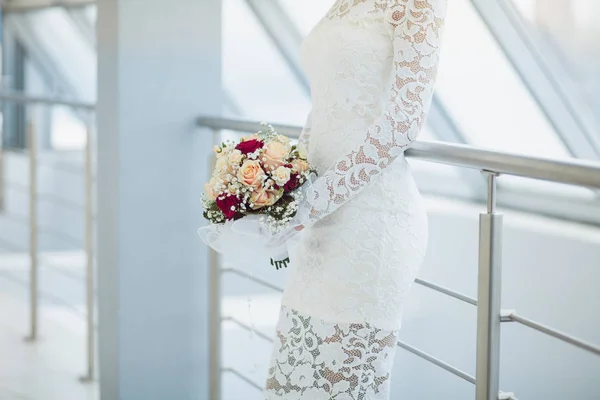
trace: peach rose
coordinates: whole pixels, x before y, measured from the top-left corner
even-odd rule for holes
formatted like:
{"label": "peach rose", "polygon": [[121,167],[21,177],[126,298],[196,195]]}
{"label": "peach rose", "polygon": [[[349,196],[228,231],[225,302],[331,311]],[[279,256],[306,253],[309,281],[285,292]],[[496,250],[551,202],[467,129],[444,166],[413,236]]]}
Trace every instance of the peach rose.
{"label": "peach rose", "polygon": [[274,170],[280,166],[285,164],[285,158],[287,158],[289,154],[289,146],[286,145],[278,141],[272,141],[265,145],[261,158],[265,167],[271,170]]}
{"label": "peach rose", "polygon": [[238,171],[237,176],[238,179],[241,183],[251,187],[257,188],[262,186],[262,183],[266,175],[260,164],[258,160],[246,160],[242,165]]}
{"label": "peach rose", "polygon": [[310,167],[307,161],[300,159],[295,159],[291,161],[292,167],[292,168],[299,173],[303,173],[309,170],[311,168]]}
{"label": "peach rose", "polygon": [[274,204],[283,196],[284,190],[282,189],[277,190],[275,189],[269,189],[265,187],[262,187],[252,193],[250,197],[251,209],[256,210],[266,206],[270,206]]}
{"label": "peach rose", "polygon": [[277,185],[282,186],[286,184],[289,180],[291,175],[291,169],[283,166],[280,166],[273,171],[272,176],[273,179]]}
{"label": "peach rose", "polygon": [[214,187],[216,183],[216,178],[213,177],[210,181],[210,182],[205,184],[204,187],[206,198],[213,201],[216,200],[216,194],[214,191]]}

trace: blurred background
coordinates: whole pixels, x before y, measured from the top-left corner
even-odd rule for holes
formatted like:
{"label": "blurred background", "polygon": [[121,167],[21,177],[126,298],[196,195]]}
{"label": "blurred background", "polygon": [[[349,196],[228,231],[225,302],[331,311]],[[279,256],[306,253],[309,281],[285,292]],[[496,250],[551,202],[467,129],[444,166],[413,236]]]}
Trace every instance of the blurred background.
{"label": "blurred background", "polygon": [[[332,0],[175,0],[171,2],[110,0],[1,0],[2,34],[0,185],[0,400],[167,399],[209,399],[208,391],[210,332],[221,336],[222,400],[259,400],[272,344],[261,336],[273,337],[280,293],[241,274],[223,274],[221,293],[213,293],[216,281],[207,271],[220,262],[209,257],[192,229],[202,225],[199,195],[209,167],[207,155],[214,141],[241,135],[233,129],[208,129],[193,122],[204,115],[301,127],[310,108],[309,86],[297,56],[302,39],[331,6]],[[428,123],[419,140],[449,142],[509,153],[560,160],[600,161],[600,2],[596,0],[450,0],[436,95]],[[598,190],[513,176],[499,176],[497,190],[498,208],[504,213],[502,306],[587,343],[600,344],[600,199]],[[485,211],[486,178],[478,171],[411,159],[416,180],[427,201],[430,217],[430,244],[421,279],[477,298],[478,214]],[[502,325],[499,389],[523,400],[600,400],[600,356],[517,323]],[[422,285],[415,285],[406,309],[401,340],[473,376],[475,372],[477,308]],[[401,348],[397,351],[392,399],[475,399],[475,385]],[[247,272],[279,288],[284,284],[286,273],[258,265]],[[224,315],[242,322],[224,321],[220,331],[210,330],[210,313],[220,306]],[[187,394],[160,398],[156,393],[185,390]],[[99,311],[96,305],[96,277],[100,280]]]}

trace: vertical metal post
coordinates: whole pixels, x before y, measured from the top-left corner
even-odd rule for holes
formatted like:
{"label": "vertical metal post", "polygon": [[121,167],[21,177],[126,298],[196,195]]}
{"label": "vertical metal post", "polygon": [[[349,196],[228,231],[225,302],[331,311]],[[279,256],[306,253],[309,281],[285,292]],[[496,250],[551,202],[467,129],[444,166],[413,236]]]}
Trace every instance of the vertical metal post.
{"label": "vertical metal post", "polygon": [[[222,333],[221,326],[222,322],[221,307],[221,272],[218,254],[211,249],[210,254],[210,301],[209,305],[210,309],[209,333],[210,349],[209,357],[210,373],[209,381],[210,389],[210,400],[221,400],[221,379],[222,375],[221,356],[221,343]],[[217,143],[219,132],[213,130],[213,143]],[[209,171],[212,171],[214,167],[214,157],[210,157],[210,164]]]}
{"label": "vertical metal post", "polygon": [[495,208],[496,202],[496,173],[486,171],[488,182],[487,212],[480,215],[479,230],[478,304],[477,323],[476,389],[476,400],[497,400],[499,392],[499,371],[500,339],[501,277],[502,227],[502,215],[496,212]]}
{"label": "vertical metal post", "polygon": [[4,156],[5,158],[2,140],[2,135],[0,132],[0,213],[5,209],[5,173],[6,175],[5,168],[5,161]]}
{"label": "vertical metal post", "polygon": [[30,272],[30,333],[26,338],[27,342],[36,340],[38,332],[38,243],[37,239],[38,235],[37,228],[37,161],[37,137],[34,124],[31,120],[27,126],[27,135],[29,158],[29,240]]}
{"label": "vertical metal post", "polygon": [[220,268],[217,254],[212,249],[210,252],[210,357],[209,361],[210,365],[210,400],[221,400],[221,378],[222,374],[221,357],[221,337],[222,333],[221,328],[222,319],[221,312],[221,283]]}
{"label": "vertical metal post", "polygon": [[86,321],[87,327],[87,374],[79,379],[83,382],[88,382],[94,380],[95,354],[95,341],[94,310],[95,306],[94,297],[94,256],[93,241],[94,237],[93,230],[93,163],[92,156],[93,143],[92,124],[89,120],[86,130],[85,165],[84,183],[85,193],[85,244],[86,266],[86,295],[87,317]]}

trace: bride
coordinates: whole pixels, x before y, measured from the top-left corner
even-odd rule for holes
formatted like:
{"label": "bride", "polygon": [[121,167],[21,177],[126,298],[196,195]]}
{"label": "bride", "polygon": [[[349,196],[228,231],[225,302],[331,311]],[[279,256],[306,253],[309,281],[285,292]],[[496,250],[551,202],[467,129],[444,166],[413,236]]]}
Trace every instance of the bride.
{"label": "bride", "polygon": [[309,161],[318,169],[319,177],[313,184],[314,192],[305,202],[299,243],[292,254],[293,267],[284,293],[274,349],[265,389],[265,399],[348,400],[383,400],[389,398],[391,374],[404,303],[424,257],[427,243],[427,221],[424,203],[416,187],[404,154],[423,127],[432,98],[447,0],[338,0],[303,42],[302,63],[311,83],[312,109],[299,141],[308,149]]}

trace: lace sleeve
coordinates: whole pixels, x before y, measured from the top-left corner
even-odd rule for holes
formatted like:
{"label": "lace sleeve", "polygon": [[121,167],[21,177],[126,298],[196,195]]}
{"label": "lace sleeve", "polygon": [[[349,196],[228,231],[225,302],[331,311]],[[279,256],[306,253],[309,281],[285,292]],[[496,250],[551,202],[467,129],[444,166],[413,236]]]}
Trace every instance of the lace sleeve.
{"label": "lace sleeve", "polygon": [[312,126],[311,112],[309,112],[307,118],[306,117],[306,122],[302,130],[298,140],[298,145],[302,145],[306,149],[308,149],[309,143],[310,134]]}
{"label": "lace sleeve", "polygon": [[385,14],[386,23],[390,23],[394,51],[389,103],[380,117],[367,129],[363,143],[357,148],[337,160],[333,167],[320,175],[313,183],[314,192],[308,197],[305,205],[307,218],[304,225],[309,226],[337,209],[360,192],[373,179],[395,160],[414,141],[425,122],[427,113],[432,99],[439,55],[439,48],[447,0],[389,0]]}

